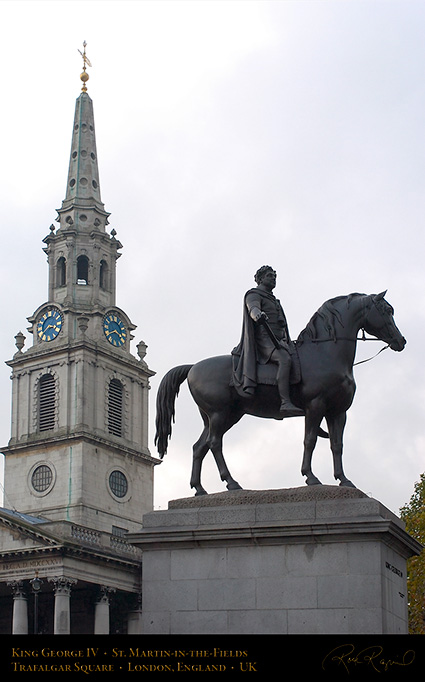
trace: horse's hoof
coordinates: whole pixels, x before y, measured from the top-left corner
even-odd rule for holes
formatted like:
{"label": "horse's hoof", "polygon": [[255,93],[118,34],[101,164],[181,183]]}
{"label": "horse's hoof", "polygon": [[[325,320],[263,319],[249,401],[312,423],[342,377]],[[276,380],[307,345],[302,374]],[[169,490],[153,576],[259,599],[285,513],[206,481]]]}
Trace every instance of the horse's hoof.
{"label": "horse's hoof", "polygon": [[339,485],[343,487],[347,487],[356,488],[356,487],[350,480],[346,479],[347,480],[341,481]]}
{"label": "horse's hoof", "polygon": [[201,496],[208,495],[208,494],[204,489],[200,489],[195,492],[195,497],[197,496]]}
{"label": "horse's hoof", "polygon": [[242,490],[243,488],[235,481],[231,481],[226,486],[228,490]]}
{"label": "horse's hoof", "polygon": [[308,486],[317,485],[322,485],[321,481],[316,477],[315,476],[311,476],[306,479],[306,483]]}

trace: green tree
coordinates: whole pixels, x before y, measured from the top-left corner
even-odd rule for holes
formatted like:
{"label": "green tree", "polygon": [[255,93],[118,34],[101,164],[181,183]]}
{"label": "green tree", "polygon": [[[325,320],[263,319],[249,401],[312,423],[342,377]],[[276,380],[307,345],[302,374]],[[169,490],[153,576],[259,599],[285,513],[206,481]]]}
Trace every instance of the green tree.
{"label": "green tree", "polygon": [[[408,594],[409,606],[409,632],[412,634],[425,634],[425,549],[420,555],[410,558],[407,563]],[[401,518],[406,523],[406,531],[423,545],[425,545],[425,474],[421,474],[419,481],[415,483],[414,492],[408,504],[407,504],[400,509]]]}

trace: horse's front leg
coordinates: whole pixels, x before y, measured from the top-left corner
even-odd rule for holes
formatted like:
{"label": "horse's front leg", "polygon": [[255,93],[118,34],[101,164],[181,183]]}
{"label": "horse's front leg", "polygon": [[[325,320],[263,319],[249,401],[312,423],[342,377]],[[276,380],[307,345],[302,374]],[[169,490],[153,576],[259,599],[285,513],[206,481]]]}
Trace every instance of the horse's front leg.
{"label": "horse's front leg", "polygon": [[343,441],[343,435],[346,422],[346,413],[344,412],[334,416],[326,418],[329,430],[330,444],[333,456],[334,466],[334,475],[335,479],[340,481],[340,486],[355,487],[353,483],[345,476],[342,463]]}
{"label": "horse's front leg", "polygon": [[323,413],[321,409],[319,409],[319,405],[310,404],[306,410],[305,424],[304,447],[303,459],[301,471],[302,475],[306,477],[306,485],[321,485],[321,481],[313,474],[311,465],[312,463],[312,456],[317,440],[319,427],[323,417],[322,418]]}

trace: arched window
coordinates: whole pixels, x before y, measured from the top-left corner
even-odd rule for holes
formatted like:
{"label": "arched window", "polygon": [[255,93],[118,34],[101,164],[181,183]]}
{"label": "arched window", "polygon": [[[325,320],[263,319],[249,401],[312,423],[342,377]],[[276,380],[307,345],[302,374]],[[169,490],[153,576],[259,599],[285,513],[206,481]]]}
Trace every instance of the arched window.
{"label": "arched window", "polygon": [[57,262],[56,273],[56,286],[61,287],[66,285],[66,260],[64,257],[60,257]]}
{"label": "arched window", "polygon": [[100,288],[107,290],[108,288],[108,266],[107,261],[103,260],[100,262],[99,277],[99,284]]}
{"label": "arched window", "polygon": [[54,429],[55,425],[56,411],[55,397],[56,391],[56,381],[53,375],[49,374],[45,374],[39,379],[38,398],[38,421],[39,431],[44,431]]}
{"label": "arched window", "polygon": [[82,255],[77,258],[77,284],[87,285],[88,283],[89,261],[86,255]]}
{"label": "arched window", "polygon": [[109,384],[108,395],[108,431],[114,435],[121,437],[123,430],[123,385],[118,379],[112,379]]}

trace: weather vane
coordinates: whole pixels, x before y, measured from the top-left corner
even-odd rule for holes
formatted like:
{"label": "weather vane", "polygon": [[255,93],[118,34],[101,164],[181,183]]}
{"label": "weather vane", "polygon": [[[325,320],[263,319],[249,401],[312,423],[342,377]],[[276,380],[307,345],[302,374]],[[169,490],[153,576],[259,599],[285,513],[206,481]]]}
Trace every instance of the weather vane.
{"label": "weather vane", "polygon": [[92,65],[90,61],[86,55],[86,49],[85,49],[87,44],[84,40],[83,45],[84,51],[82,52],[78,50],[81,55],[83,59],[83,71],[80,76],[80,78],[83,83],[82,91],[87,93],[87,89],[86,84],[89,79],[89,75],[87,74],[86,69],[87,66],[91,67]]}

